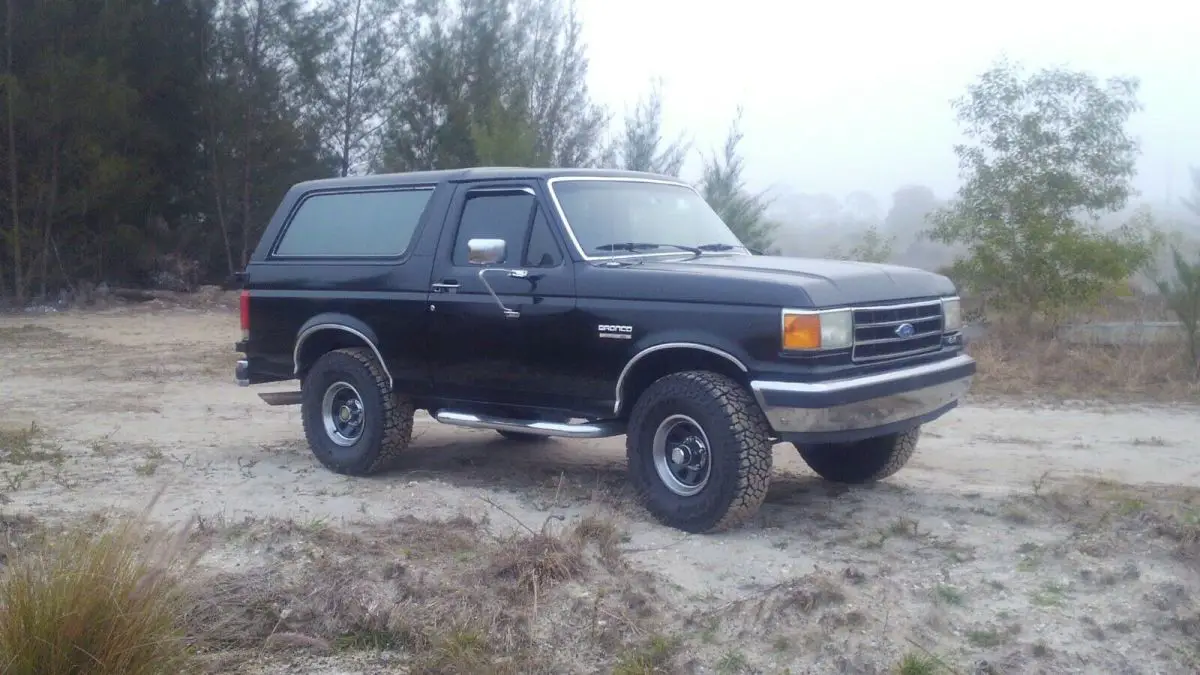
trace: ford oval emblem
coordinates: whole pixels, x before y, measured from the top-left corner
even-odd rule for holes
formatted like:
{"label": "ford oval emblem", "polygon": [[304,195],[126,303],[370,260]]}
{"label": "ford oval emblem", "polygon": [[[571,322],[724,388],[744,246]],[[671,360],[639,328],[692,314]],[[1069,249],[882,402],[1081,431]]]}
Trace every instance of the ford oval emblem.
{"label": "ford oval emblem", "polygon": [[895,332],[896,335],[901,338],[911,338],[915,333],[915,327],[910,323],[903,323],[896,327]]}

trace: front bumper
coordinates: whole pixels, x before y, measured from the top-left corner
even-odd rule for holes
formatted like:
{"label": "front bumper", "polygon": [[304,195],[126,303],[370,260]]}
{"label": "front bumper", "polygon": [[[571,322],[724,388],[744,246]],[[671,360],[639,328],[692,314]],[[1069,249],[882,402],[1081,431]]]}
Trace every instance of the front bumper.
{"label": "front bumper", "polygon": [[237,361],[235,375],[236,383],[240,386],[246,387],[250,385],[249,374],[249,363],[247,359],[241,359]]}
{"label": "front bumper", "polygon": [[751,382],[752,391],[777,436],[786,441],[805,443],[848,442],[907,429],[937,418],[954,408],[962,396],[968,391],[976,370],[975,360],[964,353],[944,360],[881,373],[825,382],[793,382],[756,380]]}

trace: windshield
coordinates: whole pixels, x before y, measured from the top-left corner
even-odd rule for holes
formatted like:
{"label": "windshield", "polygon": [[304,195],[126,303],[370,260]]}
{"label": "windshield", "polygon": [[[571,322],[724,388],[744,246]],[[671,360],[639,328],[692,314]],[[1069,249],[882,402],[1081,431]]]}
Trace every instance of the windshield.
{"label": "windshield", "polygon": [[585,254],[590,257],[605,257],[649,253],[680,252],[678,247],[698,247],[708,250],[746,249],[743,244],[700,195],[686,186],[642,181],[608,180],[561,180],[553,182],[551,188],[561,207],[568,225]]}

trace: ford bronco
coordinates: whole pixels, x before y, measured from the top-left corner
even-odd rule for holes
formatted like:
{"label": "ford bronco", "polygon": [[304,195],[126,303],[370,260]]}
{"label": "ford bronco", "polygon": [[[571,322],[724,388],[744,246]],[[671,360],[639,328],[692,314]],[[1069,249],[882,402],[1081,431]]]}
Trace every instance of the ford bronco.
{"label": "ford bronco", "polygon": [[737,525],[756,513],[768,490],[774,444],[789,442],[813,471],[828,480],[847,483],[878,481],[898,471],[914,452],[921,426],[953,409],[971,385],[976,363],[963,349],[960,300],[950,279],[930,272],[890,265],[760,255],[748,249],[693,187],[674,178],[636,172],[573,169],[476,168],[314,180],[294,185],[284,196],[241,276],[241,335],[235,381],[242,386],[297,380],[299,390],[259,394],[269,405],[299,404],[307,441],[319,462],[332,471],[361,476],[387,468],[411,442],[415,410],[448,425],[494,430],[515,443],[558,437],[594,438],[624,435],[629,477],[647,510],[664,524],[689,532],[710,532]]}

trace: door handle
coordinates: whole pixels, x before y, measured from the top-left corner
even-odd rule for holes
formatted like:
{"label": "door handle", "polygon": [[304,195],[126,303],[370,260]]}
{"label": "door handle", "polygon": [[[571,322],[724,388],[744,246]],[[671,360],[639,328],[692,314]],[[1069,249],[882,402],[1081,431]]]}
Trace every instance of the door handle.
{"label": "door handle", "polygon": [[433,283],[432,286],[433,291],[438,292],[448,291],[458,289],[460,286],[459,282],[452,280],[445,280],[441,282]]}

